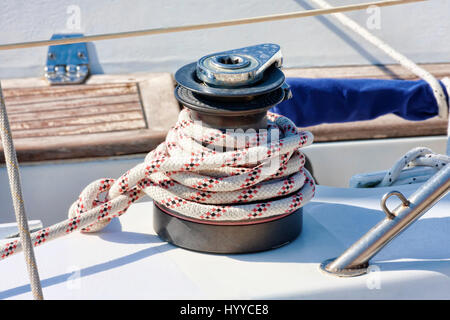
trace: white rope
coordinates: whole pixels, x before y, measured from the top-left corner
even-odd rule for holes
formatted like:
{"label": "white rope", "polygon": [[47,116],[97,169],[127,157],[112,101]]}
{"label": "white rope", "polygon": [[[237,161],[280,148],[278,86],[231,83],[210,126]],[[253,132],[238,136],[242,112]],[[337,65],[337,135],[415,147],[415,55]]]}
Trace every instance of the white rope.
{"label": "white rope", "polygon": [[[147,155],[144,162],[131,169],[117,179],[100,179],[89,184],[81,193],[78,199],[69,209],[69,219],[31,234],[31,239],[35,246],[75,231],[94,232],[100,230],[110,222],[112,218],[122,215],[132,203],[147,193],[158,204],[175,212],[180,218],[195,219],[199,221],[234,222],[260,222],[266,219],[289,214],[301,207],[313,197],[315,188],[314,182],[308,171],[304,168],[305,158],[298,148],[312,144],[313,137],[310,132],[298,130],[292,121],[285,117],[269,113],[268,130],[255,133],[223,132],[217,129],[206,128],[191,119],[190,112],[186,108],[180,112],[176,126],[170,130],[165,141]],[[14,240],[14,248],[10,249],[11,245],[0,246],[0,260],[22,250],[21,242]]]}
{"label": "white rope", "polygon": [[[3,94],[0,83],[0,135],[4,151],[6,165],[17,225],[21,241],[24,249],[26,264],[30,280],[31,289],[34,297],[37,300],[42,300],[43,298],[39,275],[29,231],[28,222],[25,211],[20,180],[20,176],[16,153],[13,142]],[[9,251],[13,250],[15,245],[13,242],[6,245],[7,251],[4,249],[0,251],[0,256],[7,255]]]}
{"label": "white rope", "polygon": [[[446,152],[450,157],[450,119],[448,119],[447,139],[447,145]],[[448,95],[450,100],[450,78],[448,77],[446,77],[442,79],[442,83],[443,83],[446,89]]]}
{"label": "white rope", "polygon": [[450,163],[450,156],[437,154],[428,148],[422,147],[418,147],[408,151],[405,155],[398,159],[391,169],[387,171],[383,171],[354,175],[350,180],[349,186],[357,188],[381,187],[419,183],[426,181],[437,172]]}
{"label": "white rope", "polygon": [[[433,75],[416,64],[405,56],[398,52],[386,43],[361,26],[353,20],[341,13],[332,14],[337,20],[350,29],[384,52],[414,74],[426,81],[430,86],[437,103],[440,117],[446,119],[448,118],[448,111],[449,107],[442,87],[437,79]],[[330,4],[324,0],[310,0],[322,8],[333,8]]]}

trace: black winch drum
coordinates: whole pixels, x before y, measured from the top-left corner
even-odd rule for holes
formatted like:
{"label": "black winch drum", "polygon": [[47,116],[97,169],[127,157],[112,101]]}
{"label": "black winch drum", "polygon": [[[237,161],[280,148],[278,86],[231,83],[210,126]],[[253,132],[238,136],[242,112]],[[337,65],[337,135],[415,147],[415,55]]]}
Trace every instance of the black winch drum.
{"label": "black winch drum", "polygon": [[[196,63],[189,64],[179,69],[175,75],[176,82],[175,97],[185,107],[191,109],[193,120],[200,120],[204,126],[220,129],[265,129],[267,125],[267,110],[289,97],[291,92],[285,82],[285,77],[281,70],[282,58],[279,45],[273,44],[263,44],[209,55],[202,58]],[[180,247],[196,251],[215,253],[245,253],[262,251],[280,247],[296,239],[302,231],[302,207],[288,214],[263,219],[232,222],[213,222],[185,217],[172,210],[154,202],[153,211],[153,223],[155,231],[161,239]]]}
{"label": "black winch drum", "polygon": [[253,220],[251,224],[228,224],[224,223],[210,224],[186,220],[171,214],[167,208],[163,209],[154,203],[153,220],[154,228],[160,238],[168,242],[180,247],[196,251],[215,253],[245,253],[262,251],[280,247],[296,239],[301,232],[302,228],[302,208],[299,209],[292,213],[277,219],[264,222],[255,223]]}

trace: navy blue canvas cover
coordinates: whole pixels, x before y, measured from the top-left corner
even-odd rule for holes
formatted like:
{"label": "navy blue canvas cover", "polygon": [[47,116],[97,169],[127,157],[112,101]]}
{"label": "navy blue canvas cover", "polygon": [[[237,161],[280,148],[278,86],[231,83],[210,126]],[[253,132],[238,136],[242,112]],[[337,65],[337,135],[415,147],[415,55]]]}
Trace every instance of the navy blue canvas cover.
{"label": "navy blue canvas cover", "polygon": [[325,123],[347,122],[373,119],[384,114],[393,113],[407,120],[423,120],[438,115],[438,107],[431,88],[424,80],[415,81],[397,80],[363,79],[333,79],[323,78],[319,79],[303,78],[287,78],[286,81],[289,85],[293,94],[293,98],[283,102],[271,109],[271,111],[288,117],[299,127],[303,127]]}

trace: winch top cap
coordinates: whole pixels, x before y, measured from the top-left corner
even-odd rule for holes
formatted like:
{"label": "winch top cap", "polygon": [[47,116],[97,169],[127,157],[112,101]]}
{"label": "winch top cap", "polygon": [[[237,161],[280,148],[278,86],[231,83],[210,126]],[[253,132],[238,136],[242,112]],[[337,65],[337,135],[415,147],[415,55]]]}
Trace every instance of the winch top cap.
{"label": "winch top cap", "polygon": [[196,67],[196,76],[207,85],[225,87],[234,87],[238,86],[249,85],[259,81],[263,78],[264,73],[270,66],[274,65],[279,69],[282,65],[282,56],[280,46],[276,44],[267,43],[212,54],[205,56],[198,60]]}
{"label": "winch top cap", "polygon": [[177,70],[174,76],[178,85],[198,94],[214,97],[244,97],[255,96],[269,93],[281,87],[285,82],[285,76],[281,70],[282,62],[282,57],[280,46],[276,44],[258,44],[260,45],[251,46],[207,55],[195,62],[190,63]]}

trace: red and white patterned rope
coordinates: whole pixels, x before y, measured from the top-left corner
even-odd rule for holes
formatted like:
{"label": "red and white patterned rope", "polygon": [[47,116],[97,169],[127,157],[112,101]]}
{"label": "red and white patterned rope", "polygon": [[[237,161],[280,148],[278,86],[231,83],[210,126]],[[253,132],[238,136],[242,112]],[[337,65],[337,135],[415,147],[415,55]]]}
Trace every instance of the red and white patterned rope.
{"label": "red and white patterned rope", "polygon": [[[309,201],[314,195],[315,185],[312,177],[304,167],[305,158],[299,149],[312,143],[313,137],[310,132],[298,130],[288,118],[270,113],[268,115],[268,129],[257,132],[224,132],[217,129],[207,128],[192,120],[188,108],[180,112],[177,124],[170,130],[165,141],[147,155],[144,162],[131,169],[117,179],[100,179],[93,182],[84,189],[69,210],[69,219],[38,231],[31,235],[33,245],[38,246],[44,243],[77,230],[84,232],[93,232],[101,230],[114,218],[124,214],[131,204],[146,194],[163,207],[169,208],[181,217],[206,221],[229,222],[237,222],[276,217],[293,212]],[[22,250],[20,240],[14,240],[0,247],[0,260]]]}

